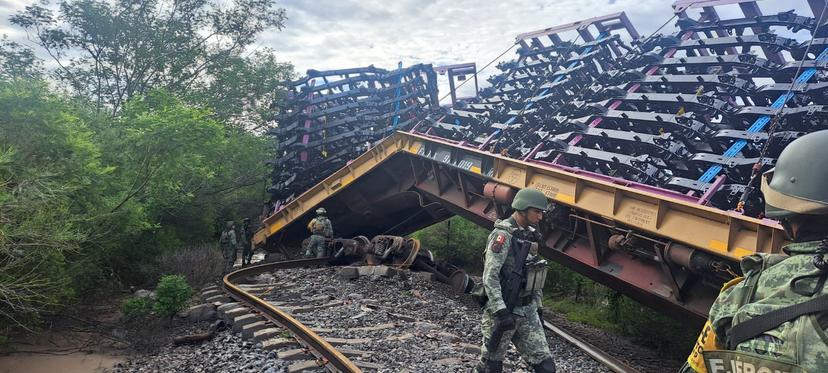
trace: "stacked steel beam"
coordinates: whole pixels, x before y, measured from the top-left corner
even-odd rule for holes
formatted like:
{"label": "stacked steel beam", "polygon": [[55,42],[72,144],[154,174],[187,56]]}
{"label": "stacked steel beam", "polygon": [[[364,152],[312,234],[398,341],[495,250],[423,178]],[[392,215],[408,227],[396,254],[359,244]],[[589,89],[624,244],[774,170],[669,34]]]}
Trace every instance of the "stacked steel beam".
{"label": "stacked steel beam", "polygon": [[[787,144],[806,133],[828,128],[828,106],[824,106],[828,81],[821,72],[828,66],[828,28],[819,26],[815,18],[788,12],[764,16],[754,1],[700,1],[678,1],[674,6],[680,31],[673,35],[658,35],[645,39],[639,38],[622,14],[578,22],[578,30],[587,42],[574,45],[561,43],[555,28],[529,34],[532,44],[522,43],[517,60],[499,65],[503,73],[491,79],[493,86],[483,92],[481,102],[447,114],[416,130],[510,156],[546,164],[566,166],[684,193],[722,209],[735,209],[753,174],[773,166],[776,157]],[[744,14],[743,18],[720,20],[715,5],[737,2]],[[787,29],[796,32],[804,29],[817,37],[807,54],[809,40],[779,36]],[[761,211],[761,195],[752,192],[747,201],[747,214],[756,215]],[[633,37],[632,47],[625,45],[613,30],[625,30]],[[691,18],[687,9],[702,8],[699,18]],[[551,46],[539,42],[539,35],[553,41]],[[587,31],[588,26],[597,27],[597,38]],[[607,26],[608,18],[617,22]],[[803,69],[797,71],[803,58]]]}
{"label": "stacked steel beam", "polygon": [[277,119],[278,125],[268,133],[276,138],[278,145],[278,157],[272,163],[274,167],[271,191],[275,203],[283,202],[300,194],[371,147],[374,142],[398,130],[405,130],[422,120],[434,108],[438,107],[436,75],[430,65],[420,64],[390,71],[371,66],[367,67],[325,71],[309,70],[305,77],[291,84],[292,90],[285,109]]}
{"label": "stacked steel beam", "polygon": [[[280,118],[280,126],[274,132],[280,140],[282,155],[276,162],[273,191],[277,199],[289,198],[335,170],[394,129],[407,129],[467,146],[553,167],[567,167],[686,194],[702,203],[729,210],[737,207],[742,196],[747,196],[746,213],[756,216],[761,212],[761,195],[755,191],[756,174],[773,166],[782,148],[805,133],[828,128],[828,79],[824,73],[828,62],[828,28],[817,23],[824,1],[808,1],[814,14],[805,15],[788,12],[764,15],[755,0],[680,0],[672,5],[680,32],[642,38],[622,12],[519,35],[517,59],[497,65],[501,72],[489,79],[491,86],[482,90],[477,101],[447,110],[438,108],[433,73],[429,65],[388,72],[374,67],[325,72],[310,71],[308,77],[296,83],[290,111]],[[721,20],[716,8],[724,5],[741,9],[742,17]]]}

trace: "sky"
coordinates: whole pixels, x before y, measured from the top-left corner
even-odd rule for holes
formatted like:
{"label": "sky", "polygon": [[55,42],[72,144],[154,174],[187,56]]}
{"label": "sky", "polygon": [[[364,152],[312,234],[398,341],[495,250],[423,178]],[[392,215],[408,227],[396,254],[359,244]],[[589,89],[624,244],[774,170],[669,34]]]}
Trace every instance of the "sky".
{"label": "sky", "polygon": [[[418,63],[430,63],[435,65],[474,62],[481,68],[511,46],[518,34],[598,16],[624,11],[643,38],[650,35],[673,15],[670,0],[515,0],[511,1],[470,0],[283,0],[275,3],[285,9],[288,17],[284,30],[264,32],[252,48],[270,47],[281,61],[293,63],[300,74],[310,69],[323,70],[372,65],[392,70],[400,60],[406,66]],[[0,32],[13,40],[25,42],[26,35],[9,24],[8,17],[35,1],[18,1],[0,0]],[[765,0],[758,3],[766,15],[794,9],[798,14],[812,16],[806,0]],[[718,7],[721,18],[733,18],[741,15],[737,5]],[[484,78],[498,71],[493,65],[481,73],[480,84],[484,85]],[[659,32],[672,33],[676,31],[674,19]],[[514,50],[503,56],[501,60],[514,59]],[[459,94],[463,95],[473,84],[467,84]],[[561,37],[565,41],[574,38],[574,34]]]}

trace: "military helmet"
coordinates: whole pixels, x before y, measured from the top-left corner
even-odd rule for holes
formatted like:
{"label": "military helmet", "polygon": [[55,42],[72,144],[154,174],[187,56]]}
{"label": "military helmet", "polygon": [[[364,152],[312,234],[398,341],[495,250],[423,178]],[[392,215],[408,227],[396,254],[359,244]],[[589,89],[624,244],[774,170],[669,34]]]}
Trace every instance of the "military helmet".
{"label": "military helmet", "polygon": [[775,168],[770,170],[763,174],[761,187],[765,200],[766,216],[772,218],[783,218],[798,214],[817,215],[824,215],[828,213],[828,167],[823,163],[828,157],[828,129],[808,134],[791,142],[782,152],[777,160]]}
{"label": "military helmet", "polygon": [[226,227],[228,228],[232,228],[234,225],[234,221],[231,220],[226,222]]}
{"label": "military helmet", "polygon": [[321,208],[316,209],[316,214],[318,215],[322,215],[326,214],[326,210],[325,209],[320,207]]}
{"label": "military helmet", "polygon": [[519,211],[525,210],[531,207],[541,210],[545,210],[548,209],[548,201],[545,195],[539,190],[532,188],[523,188],[517,192],[512,202],[511,207]]}

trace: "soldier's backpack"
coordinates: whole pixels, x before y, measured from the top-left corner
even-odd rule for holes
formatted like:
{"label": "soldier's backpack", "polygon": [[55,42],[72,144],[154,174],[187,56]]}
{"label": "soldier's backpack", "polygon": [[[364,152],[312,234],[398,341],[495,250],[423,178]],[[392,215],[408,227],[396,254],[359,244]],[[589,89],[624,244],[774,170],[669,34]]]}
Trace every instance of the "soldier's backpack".
{"label": "soldier's backpack", "polygon": [[309,223],[307,227],[309,231],[313,234],[322,235],[324,235],[325,231],[325,225],[321,218],[313,218]]}
{"label": "soldier's backpack", "polygon": [[[726,286],[710,311],[709,330],[716,333],[703,333],[688,362],[698,372],[713,372],[729,370],[763,372],[807,372],[828,371],[828,340],[821,325],[819,316],[828,312],[828,290],[824,286],[828,273],[824,255],[828,251],[828,247],[817,242],[792,244],[785,248],[792,256],[776,254],[756,254],[743,258],[742,267],[745,277],[739,285]],[[710,343],[711,336],[716,342]]]}

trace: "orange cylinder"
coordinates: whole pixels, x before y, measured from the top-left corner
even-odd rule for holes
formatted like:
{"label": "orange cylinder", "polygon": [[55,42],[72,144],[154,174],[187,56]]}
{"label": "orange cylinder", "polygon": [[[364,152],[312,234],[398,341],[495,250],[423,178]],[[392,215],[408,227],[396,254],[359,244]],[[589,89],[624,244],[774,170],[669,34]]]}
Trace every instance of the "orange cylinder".
{"label": "orange cylinder", "polygon": [[501,204],[510,205],[517,191],[510,186],[494,182],[488,182],[484,185],[483,192],[484,196],[492,199]]}

